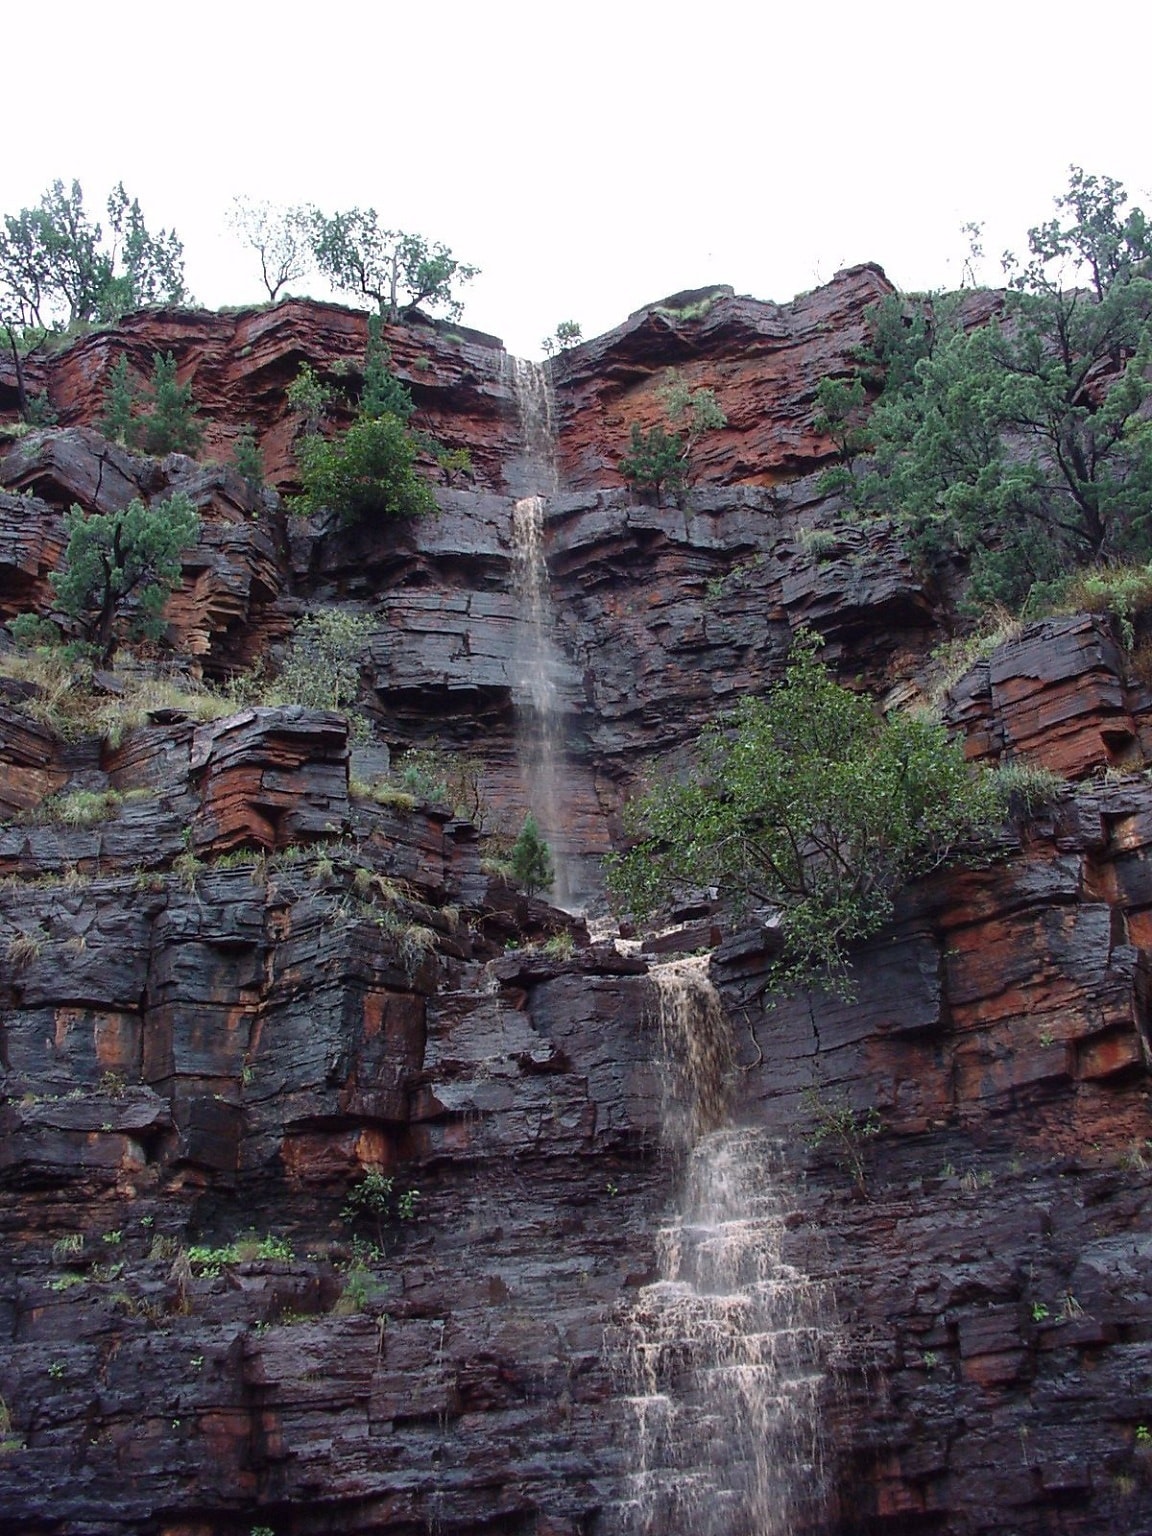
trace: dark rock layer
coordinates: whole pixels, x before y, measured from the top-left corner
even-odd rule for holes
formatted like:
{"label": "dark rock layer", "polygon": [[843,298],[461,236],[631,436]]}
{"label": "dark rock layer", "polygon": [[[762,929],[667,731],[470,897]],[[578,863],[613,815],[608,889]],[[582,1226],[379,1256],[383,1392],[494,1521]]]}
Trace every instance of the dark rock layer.
{"label": "dark rock layer", "polygon": [[[511,372],[492,338],[422,325],[389,335],[426,425],[474,454],[477,485],[438,491],[438,518],[352,530],[291,521],[220,465],[127,455],[91,430],[116,355],[145,375],[153,352],[172,350],[203,404],[210,452],[222,458],[246,421],[257,427],[275,482],[290,484],[293,421],[282,394],[301,361],[355,385],[365,320],[350,310],[295,302],[230,316],[147,314],[30,365],[66,425],[24,438],[0,465],[0,613],[49,609],[68,505],[100,510],[185,489],[205,521],[168,616],[184,668],[218,680],[278,650],[305,609],[337,604],[370,618],[360,702],[375,739],[353,784],[345,718],[292,706],[235,708],[208,720],[160,703],[123,730],[66,734],[41,682],[9,676],[0,699],[0,1222],[0,1534],[246,1536],[252,1531],[600,1536],[619,1530],[638,1453],[613,1341],[658,1266],[657,1230],[676,1202],[682,1159],[668,1146],[669,1090],[648,967],[493,877],[477,826],[378,779],[389,755],[434,742],[478,760],[483,820],[514,831],[529,799],[517,753],[515,704],[526,617],[516,596],[506,464],[521,451]],[[830,1536],[1152,1530],[1148,1115],[1151,792],[1142,776],[1149,702],[1110,620],[1082,615],[1025,627],[952,681],[943,708],[975,758],[1037,761],[1083,783],[1004,841],[993,864],[942,873],[904,895],[894,926],[856,959],[857,999],[765,999],[765,935],[728,936],[711,965],[736,1032],[735,1115],[782,1141],[786,1259],[835,1298],[822,1407],[828,1497],[804,1501],[797,1528]],[[941,608],[886,529],[845,528],[813,475],[831,449],[810,426],[818,379],[844,369],[886,279],[863,267],[787,307],[698,294],[649,309],[555,363],[564,493],[545,517],[568,778],[556,845],[593,878],[628,790],[653,755],[674,763],[716,709],[777,678],[795,631],[816,628],[840,677],[903,701],[929,688]],[[716,389],[731,423],[700,455],[700,480],[681,508],[642,505],[612,482],[625,420],[653,421],[663,369]],[[366,1169],[393,1183],[374,1214],[348,1203]],[[713,942],[712,913],[652,949]]]}

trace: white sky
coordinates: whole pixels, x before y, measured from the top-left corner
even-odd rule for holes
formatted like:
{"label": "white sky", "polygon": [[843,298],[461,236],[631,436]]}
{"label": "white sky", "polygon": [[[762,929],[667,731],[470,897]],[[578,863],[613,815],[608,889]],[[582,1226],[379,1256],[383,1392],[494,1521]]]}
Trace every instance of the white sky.
{"label": "white sky", "polygon": [[465,291],[465,324],[503,336],[511,351],[532,357],[559,320],[573,318],[592,337],[650,300],[717,281],[777,302],[828,279],[839,266],[874,259],[904,289],[957,285],[966,248],[960,225],[982,219],[990,259],[1047,216],[1072,162],[1125,182],[1132,200],[1152,209],[1152,173],[1142,78],[1152,37],[1152,7],[1139,0],[1100,0],[1090,9],[1053,0],[911,0],[799,3],[651,0],[489,0],[295,6],[246,0],[166,6],[156,0],[61,1],[4,16],[6,152],[0,165],[0,212],[35,203],[52,178],[79,179],[94,215],[117,180],[139,198],[150,229],[175,226],[184,242],[188,286],[208,306],[265,298],[255,258],[236,244],[223,219],[233,193],[336,208],[374,205],[383,225],[422,233],[484,271]]}

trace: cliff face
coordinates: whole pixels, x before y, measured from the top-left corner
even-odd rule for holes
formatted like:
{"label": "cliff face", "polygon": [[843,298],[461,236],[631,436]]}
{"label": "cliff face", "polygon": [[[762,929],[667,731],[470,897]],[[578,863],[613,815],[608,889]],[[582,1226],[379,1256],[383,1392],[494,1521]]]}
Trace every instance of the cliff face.
{"label": "cliff face", "polygon": [[[492,876],[474,823],[373,780],[392,753],[433,743],[474,761],[485,826],[516,830],[532,793],[516,738],[527,632],[505,469],[524,455],[512,368],[492,339],[422,326],[389,337],[428,429],[473,453],[476,484],[437,491],[441,514],[413,525],[342,530],[288,520],[227,468],[123,453],[91,430],[112,361],[172,350],[202,403],[212,454],[254,422],[275,482],[290,485],[293,423],[282,393],[303,359],[337,382],[361,366],[363,316],[295,302],[232,316],[145,314],[33,365],[63,424],[19,441],[0,464],[0,617],[48,606],[69,504],[103,510],[179,487],[200,507],[205,529],[170,608],[170,641],[195,672],[217,680],[271,656],[306,609],[337,604],[369,618],[360,703],[374,742],[350,747],[343,714],[175,695],[134,704],[117,673],[77,725],[44,678],[5,677],[0,701],[0,1115],[0,1533],[475,1532],[567,1536],[645,1529],[647,1457],[618,1340],[642,1325],[684,1159],[668,1132],[683,1088],[644,955],[626,954]],[[978,759],[1024,753],[1081,785],[1006,837],[993,864],[943,872],[906,893],[892,929],[856,959],[857,1000],[766,998],[763,935],[727,935],[711,961],[734,1035],[733,1116],[782,1145],[783,1258],[826,1299],[818,1349],[824,1474],[798,1473],[793,1529],[833,1533],[1116,1532],[1150,1525],[1148,959],[1152,936],[1147,695],[1105,617],[1084,615],[1025,627],[943,689],[943,708]],[[797,628],[816,627],[840,675],[904,699],[931,683],[928,654],[943,638],[939,604],[889,535],[846,528],[815,487],[828,447],[810,427],[815,386],[864,339],[864,308],[889,288],[876,268],[859,268],[790,306],[681,295],[555,363],[561,483],[544,510],[564,779],[554,845],[592,891],[625,795],[652,754],[678,754],[720,707],[776,678]],[[682,508],[644,505],[618,487],[611,467],[632,418],[651,424],[664,368],[717,391],[728,415]],[[660,1454],[694,1478],[709,1459],[671,1435]],[[717,942],[708,914],[654,949]],[[377,1177],[375,1206],[348,1198],[367,1169]],[[695,1394],[685,1354],[676,1391]]]}

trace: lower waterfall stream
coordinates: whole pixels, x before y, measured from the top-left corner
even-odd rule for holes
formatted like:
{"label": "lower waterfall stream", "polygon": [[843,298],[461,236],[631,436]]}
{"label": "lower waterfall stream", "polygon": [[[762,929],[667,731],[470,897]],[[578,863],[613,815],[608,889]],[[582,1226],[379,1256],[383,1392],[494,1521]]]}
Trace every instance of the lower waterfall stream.
{"label": "lower waterfall stream", "polygon": [[728,1125],[727,1100],[735,1054],[730,1027],[701,959],[655,966],[651,973],[667,1083],[665,1132],[687,1157],[679,1210],[657,1233],[658,1280],[642,1287],[615,1335],[615,1371],[632,1426],[634,1469],[628,1476],[617,1524],[631,1536],[787,1536],[817,1516],[824,1494],[818,1408],[829,1334],[820,1288],[783,1260],[785,1166],[780,1147],[761,1131]]}

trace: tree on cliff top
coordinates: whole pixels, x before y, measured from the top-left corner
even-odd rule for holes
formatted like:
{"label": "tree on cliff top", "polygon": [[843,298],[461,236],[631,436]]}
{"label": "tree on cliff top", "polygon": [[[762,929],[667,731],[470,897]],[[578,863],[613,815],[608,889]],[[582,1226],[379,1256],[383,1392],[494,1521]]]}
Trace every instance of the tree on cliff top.
{"label": "tree on cliff top", "polygon": [[848,950],[873,935],[891,917],[895,895],[907,882],[943,864],[963,842],[987,834],[1004,812],[994,777],[969,765],[941,727],[912,716],[882,717],[871,701],[838,685],[817,658],[815,636],[799,637],[783,680],[764,698],[745,698],[731,716],[707,728],[696,743],[696,766],[684,782],[663,781],[630,807],[630,828],[638,840],[630,852],[609,861],[609,884],[618,901],[637,914],[650,913],[678,889],[715,886],[736,909],[771,908],[778,912],[784,951],[772,970],[774,985],[785,988],[816,983],[845,991]]}
{"label": "tree on cliff top", "polygon": [[97,647],[103,665],[110,663],[122,636],[157,638],[163,633],[163,612],[171,592],[179,585],[182,570],[180,554],[199,539],[200,520],[188,496],[178,493],[151,508],[137,497],[125,508],[106,514],[87,514],[75,504],[65,516],[65,529],[68,539],[64,570],[50,576],[61,611],[78,621],[88,639]]}
{"label": "tree on cliff top", "polygon": [[445,310],[449,318],[457,319],[464,308],[452,289],[478,275],[479,269],[456,260],[448,247],[419,235],[380,228],[376,210],[356,208],[327,217],[316,212],[312,228],[313,251],[319,269],[339,291],[376,300],[380,313],[393,323],[422,304]]}
{"label": "tree on cliff top", "polygon": [[260,261],[262,280],[267,290],[270,302],[275,303],[280,292],[288,283],[297,281],[311,270],[313,262],[313,232],[318,212],[310,206],[279,207],[266,201],[235,196],[228,217],[229,224],[240,241],[256,253]]}
{"label": "tree on cliff top", "polygon": [[1010,282],[1001,313],[971,332],[953,324],[939,328],[898,382],[891,379],[868,424],[877,446],[877,471],[862,491],[873,506],[898,518],[914,551],[930,561],[958,552],[970,558],[973,598],[1017,604],[1034,588],[1089,562],[1152,557],[1152,433],[1147,414],[1152,385],[1152,233],[1142,209],[1125,210],[1126,195],[1119,183],[1072,168],[1068,191],[1056,199],[1057,217],[1029,231],[1027,260],[1005,257]]}
{"label": "tree on cliff top", "polygon": [[18,313],[24,326],[49,327],[99,320],[111,320],[146,303],[182,301],[186,296],[183,278],[183,247],[175,233],[162,230],[154,236],[148,231],[137,199],[129,200],[122,183],[114,188],[107,201],[107,231],[89,218],[79,181],[73,181],[69,190],[58,179],[47,189],[37,206],[4,216],[0,242],[0,292]]}

